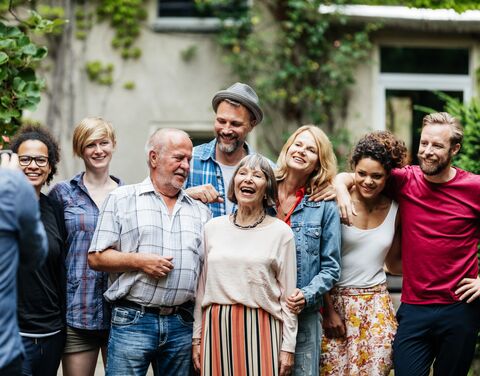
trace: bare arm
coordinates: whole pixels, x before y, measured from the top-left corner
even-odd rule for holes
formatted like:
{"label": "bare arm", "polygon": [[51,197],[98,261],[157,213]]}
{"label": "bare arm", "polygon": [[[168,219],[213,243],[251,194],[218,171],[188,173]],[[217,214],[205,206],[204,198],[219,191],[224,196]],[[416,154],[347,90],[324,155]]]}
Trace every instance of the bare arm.
{"label": "bare arm", "polygon": [[325,201],[334,200],[336,197],[336,193],[335,186],[329,183],[325,183],[317,187],[315,187],[315,191],[311,193],[310,198],[309,196],[309,201],[313,201],[317,202],[322,200]]}
{"label": "bare arm", "polygon": [[355,210],[354,206],[351,200],[350,190],[354,185],[354,174],[342,172],[338,174],[335,178],[334,182],[336,190],[337,198],[337,203],[339,210],[342,223],[349,225],[353,225],[353,216],[357,214]]}
{"label": "bare arm", "polygon": [[395,275],[402,275],[401,248],[401,234],[400,215],[397,211],[396,221],[395,232],[391,247],[387,254],[385,261],[385,264],[389,273]]}
{"label": "bare arm", "polygon": [[345,325],[339,314],[335,310],[331,297],[329,293],[325,293],[323,296],[324,300],[323,317],[323,327],[327,338],[337,338],[344,337],[346,332]]}
{"label": "bare arm", "polygon": [[88,257],[88,263],[91,269],[108,272],[116,272],[141,271],[155,278],[160,278],[165,276],[173,269],[172,256],[161,256],[153,254],[144,253],[120,252],[111,248],[104,251],[89,252]]}

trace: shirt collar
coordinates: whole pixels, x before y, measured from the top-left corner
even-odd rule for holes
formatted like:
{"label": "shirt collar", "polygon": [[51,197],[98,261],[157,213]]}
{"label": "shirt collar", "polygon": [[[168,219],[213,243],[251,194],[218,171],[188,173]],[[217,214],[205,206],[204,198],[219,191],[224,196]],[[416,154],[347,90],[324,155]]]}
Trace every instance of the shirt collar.
{"label": "shirt collar", "polygon": [[[141,183],[139,183],[137,190],[137,195],[143,195],[141,194],[151,193],[158,194],[155,189],[151,180],[150,176],[146,177]],[[181,189],[177,197],[177,202],[180,202],[184,200],[187,201],[192,201],[193,199],[188,196],[183,189]]]}

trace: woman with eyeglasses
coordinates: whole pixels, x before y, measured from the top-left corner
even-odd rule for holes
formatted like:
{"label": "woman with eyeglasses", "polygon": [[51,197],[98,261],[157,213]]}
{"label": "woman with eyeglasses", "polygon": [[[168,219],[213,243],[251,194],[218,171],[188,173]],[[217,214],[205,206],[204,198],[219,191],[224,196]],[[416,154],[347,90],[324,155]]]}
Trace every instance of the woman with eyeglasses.
{"label": "woman with eyeglasses", "polygon": [[42,221],[48,237],[48,255],[45,263],[34,271],[18,269],[18,317],[20,332],[26,355],[23,362],[22,375],[39,375],[52,376],[56,375],[63,352],[65,340],[65,266],[66,234],[63,216],[63,211],[59,203],[43,194],[41,190],[45,184],[49,184],[57,170],[57,164],[59,160],[59,146],[48,130],[40,126],[28,125],[21,128],[11,142],[11,149],[18,154],[20,167],[36,191],[39,201]]}
{"label": "woman with eyeglasses", "polygon": [[60,201],[63,207],[68,237],[68,249],[66,258],[67,278],[67,336],[64,356],[62,362],[63,374],[67,376],[94,376],[99,351],[101,350],[105,365],[110,314],[108,305],[102,297],[107,288],[107,273],[95,271],[89,268],[87,262],[87,254],[96,225],[100,209],[107,195],[121,184],[120,180],[109,173],[110,164],[116,143],[114,129],[110,123],[99,117],[87,117],[76,125],[73,135],[73,152],[84,161],[85,171],[78,174],[70,180],[64,181],[54,186],[49,195]]}

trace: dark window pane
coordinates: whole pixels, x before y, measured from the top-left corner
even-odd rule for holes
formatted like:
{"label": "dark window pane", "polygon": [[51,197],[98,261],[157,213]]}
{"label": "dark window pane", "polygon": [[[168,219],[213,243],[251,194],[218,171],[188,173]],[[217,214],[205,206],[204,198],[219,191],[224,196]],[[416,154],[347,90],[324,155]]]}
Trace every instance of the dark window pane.
{"label": "dark window pane", "polygon": [[[386,128],[394,133],[407,144],[411,158],[413,164],[418,164],[417,154],[423,117],[428,113],[416,108],[418,105],[432,110],[438,112],[444,111],[445,102],[434,92],[425,90],[386,90]],[[463,92],[455,91],[444,91],[444,93],[461,101],[463,100]]]}
{"label": "dark window pane", "polygon": [[194,0],[158,0],[158,16],[161,17],[208,17],[216,17],[224,15],[228,15],[230,17],[235,18],[247,9],[247,0],[234,0],[226,1],[219,5],[212,6],[208,5],[196,5]]}
{"label": "dark window pane", "polygon": [[469,72],[469,49],[463,49],[417,48],[388,47],[381,47],[380,53],[381,55],[381,73],[415,73],[438,74],[460,74],[467,75]]}

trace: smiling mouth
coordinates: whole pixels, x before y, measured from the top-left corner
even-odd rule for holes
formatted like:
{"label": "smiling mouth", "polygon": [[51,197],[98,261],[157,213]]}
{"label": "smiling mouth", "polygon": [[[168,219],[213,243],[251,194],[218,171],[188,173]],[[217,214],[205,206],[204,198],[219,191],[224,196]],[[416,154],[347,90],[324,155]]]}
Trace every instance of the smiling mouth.
{"label": "smiling mouth", "polygon": [[246,187],[241,187],[240,190],[241,192],[249,195],[257,193],[256,192],[256,190],[254,188]]}

